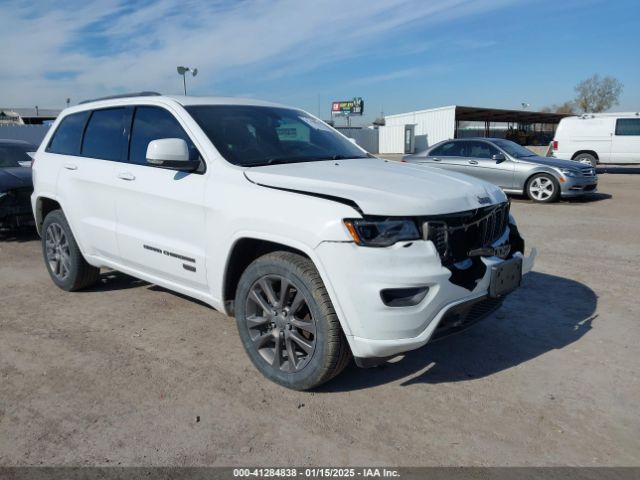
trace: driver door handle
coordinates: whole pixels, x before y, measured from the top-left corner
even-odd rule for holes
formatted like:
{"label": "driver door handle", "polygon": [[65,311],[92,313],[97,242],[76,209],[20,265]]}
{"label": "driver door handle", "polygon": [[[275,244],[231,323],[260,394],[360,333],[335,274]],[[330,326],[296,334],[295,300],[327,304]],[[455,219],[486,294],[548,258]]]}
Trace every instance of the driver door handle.
{"label": "driver door handle", "polygon": [[437,161],[438,162],[442,160],[439,158],[432,158],[433,161]]}
{"label": "driver door handle", "polygon": [[77,170],[77,165],[69,162],[63,164],[64,168],[70,170]]}
{"label": "driver door handle", "polygon": [[472,165],[478,165],[478,161],[474,160],[469,160],[468,163]]}
{"label": "driver door handle", "polygon": [[135,180],[135,176],[132,173],[128,172],[120,172],[117,176],[119,177],[117,178],[127,181],[131,181]]}

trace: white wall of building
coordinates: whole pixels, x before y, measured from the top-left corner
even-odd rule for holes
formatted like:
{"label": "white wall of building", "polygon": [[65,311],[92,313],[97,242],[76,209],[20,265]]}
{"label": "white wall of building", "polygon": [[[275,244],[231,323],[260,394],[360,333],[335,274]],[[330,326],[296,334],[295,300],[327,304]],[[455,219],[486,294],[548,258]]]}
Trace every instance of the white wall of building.
{"label": "white wall of building", "polygon": [[414,124],[415,126],[416,150],[421,150],[441,141],[453,138],[455,130],[455,105],[437,108],[385,116],[385,127],[380,127],[380,142],[379,149],[380,153],[404,153],[404,126]]}
{"label": "white wall of building", "polygon": [[404,153],[404,124],[401,125],[385,126],[379,127],[378,131],[379,133],[379,153],[383,154],[390,153]]}

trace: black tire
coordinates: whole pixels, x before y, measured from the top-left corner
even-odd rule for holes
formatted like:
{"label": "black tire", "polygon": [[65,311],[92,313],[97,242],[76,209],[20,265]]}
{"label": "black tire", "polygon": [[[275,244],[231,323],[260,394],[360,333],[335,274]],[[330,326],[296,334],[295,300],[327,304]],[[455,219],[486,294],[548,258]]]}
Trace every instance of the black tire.
{"label": "black tire", "polygon": [[528,197],[533,201],[539,203],[551,203],[557,201],[560,196],[560,187],[559,183],[555,177],[549,174],[543,173],[532,175],[532,177],[527,181],[525,190]]}
{"label": "black tire", "polygon": [[[350,350],[326,289],[315,266],[308,258],[289,252],[280,251],[264,255],[250,264],[241,276],[235,296],[235,313],[238,330],[246,352],[257,369],[266,377],[276,383],[295,390],[309,390],[328,381],[340,373],[348,364],[351,358]],[[299,345],[301,339],[305,345],[305,350]],[[262,302],[255,301],[255,295],[259,296]],[[290,358],[289,347],[293,354]]]}
{"label": "black tire", "polygon": [[597,159],[594,155],[586,153],[581,153],[577,155],[576,155],[573,160],[576,161],[584,163],[590,163],[592,167],[596,168],[598,163]]}
{"label": "black tire", "polygon": [[[44,261],[52,281],[60,288],[66,291],[76,291],[91,286],[99,280],[100,269],[92,266],[86,262],[80,251],[64,214],[61,210],[54,210],[47,214],[42,225],[42,248]],[[55,240],[57,234],[61,239],[57,244]]]}

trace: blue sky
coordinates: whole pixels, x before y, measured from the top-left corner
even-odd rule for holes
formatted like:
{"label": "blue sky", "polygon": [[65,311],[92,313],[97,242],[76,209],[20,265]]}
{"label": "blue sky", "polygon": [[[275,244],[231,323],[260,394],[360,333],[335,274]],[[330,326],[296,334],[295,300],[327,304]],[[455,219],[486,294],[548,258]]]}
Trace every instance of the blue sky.
{"label": "blue sky", "polygon": [[640,0],[496,0],[476,1],[454,0],[314,0],[273,0],[213,1],[173,0],[148,1],[0,0],[0,22],[5,40],[12,39],[11,46],[0,51],[3,69],[0,73],[0,106],[62,107],[69,96],[73,104],[85,98],[127,91],[150,90],[179,94],[183,85],[174,68],[180,64],[199,67],[198,77],[188,79],[189,94],[202,95],[248,96],[299,106],[327,118],[331,101],[361,96],[365,99],[366,120],[370,120],[384,110],[386,114],[452,104],[519,109],[520,102],[528,102],[533,110],[574,98],[574,85],[595,73],[614,76],[625,84],[620,104],[615,110],[640,110],[640,40],[637,34]]}

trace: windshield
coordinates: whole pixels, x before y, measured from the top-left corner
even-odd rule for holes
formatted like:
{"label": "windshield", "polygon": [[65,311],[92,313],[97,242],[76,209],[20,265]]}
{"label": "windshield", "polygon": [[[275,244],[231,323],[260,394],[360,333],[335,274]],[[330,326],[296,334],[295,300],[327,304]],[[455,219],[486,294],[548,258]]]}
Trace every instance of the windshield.
{"label": "windshield", "polygon": [[294,109],[272,107],[233,105],[213,105],[211,106],[189,106],[185,108],[200,126],[223,157],[233,164],[247,167],[277,164],[368,157],[358,147],[339,135],[323,122]]}
{"label": "windshield", "polygon": [[20,167],[21,166],[19,162],[31,162],[31,158],[26,152],[33,152],[37,150],[36,146],[26,144],[22,145],[0,144],[0,168]]}
{"label": "windshield", "polygon": [[537,156],[533,152],[522,146],[512,141],[506,140],[494,140],[493,143],[501,148],[511,156],[515,158],[521,158],[526,157]]}

